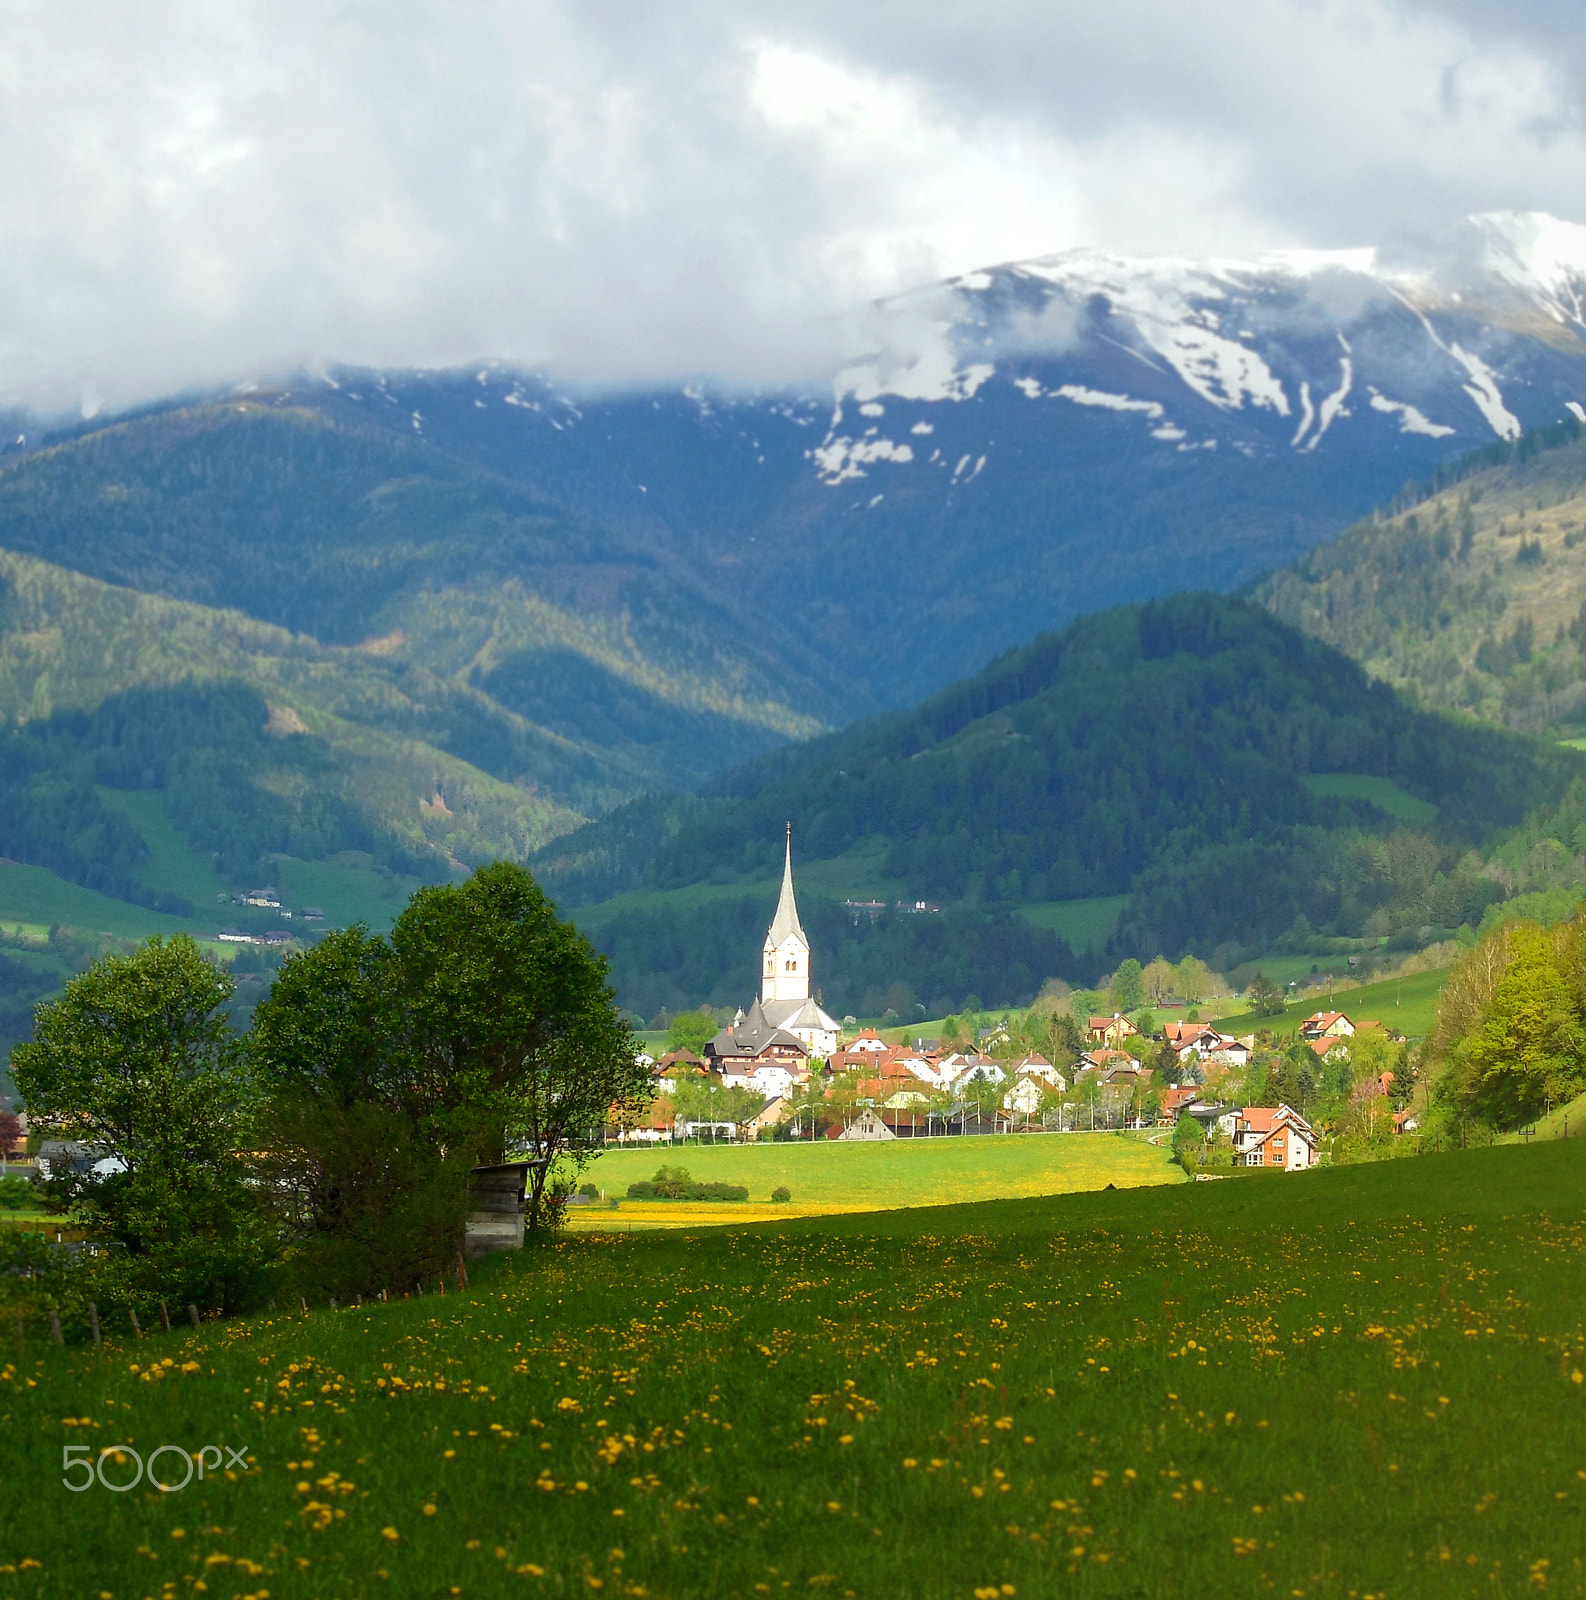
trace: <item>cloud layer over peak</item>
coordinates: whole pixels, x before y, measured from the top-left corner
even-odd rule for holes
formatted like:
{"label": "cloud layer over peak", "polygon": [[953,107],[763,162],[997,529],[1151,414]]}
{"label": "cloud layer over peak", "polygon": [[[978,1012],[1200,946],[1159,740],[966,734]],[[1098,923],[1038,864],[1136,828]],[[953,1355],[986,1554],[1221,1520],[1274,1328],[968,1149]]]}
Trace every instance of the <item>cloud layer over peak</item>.
{"label": "cloud layer over peak", "polygon": [[828,372],[838,357],[838,313],[867,298],[989,262],[1087,245],[1126,251],[1231,253],[1278,245],[1362,243],[1441,228],[1466,211],[1514,208],[1577,214],[1586,185],[1579,38],[1553,16],[1475,4],[1413,7],[1384,0],[990,0],[871,5],[533,0],[351,0],[332,9],[291,0],[11,2],[0,38],[0,397],[44,407],[126,403],[171,390],[328,362],[426,366],[494,356],[613,383],[701,374],[762,383]]}

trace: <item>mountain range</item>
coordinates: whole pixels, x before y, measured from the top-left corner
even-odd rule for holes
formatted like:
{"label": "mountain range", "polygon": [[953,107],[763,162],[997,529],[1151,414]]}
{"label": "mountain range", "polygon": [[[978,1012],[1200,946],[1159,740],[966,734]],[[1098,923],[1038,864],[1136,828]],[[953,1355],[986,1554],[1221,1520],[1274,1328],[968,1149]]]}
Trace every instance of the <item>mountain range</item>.
{"label": "mountain range", "polygon": [[[0,853],[172,917],[285,861],[358,860],[416,882],[504,853],[545,862],[570,901],[633,880],[642,835],[659,854],[687,810],[640,796],[696,790],[726,772],[778,771],[787,787],[821,748],[763,769],[774,749],[918,704],[1078,618],[1176,592],[1254,587],[1273,610],[1422,696],[1518,726],[1542,726],[1565,706],[1572,618],[1538,608],[1529,642],[1514,632],[1527,580],[1571,571],[1573,522],[1516,502],[1490,530],[1475,499],[1414,507],[1403,493],[1486,447],[1516,469],[1529,442],[1586,416],[1586,229],[1540,214],[1474,216],[1424,246],[1277,253],[1245,261],[1067,254],[995,266],[866,308],[847,322],[851,356],[817,386],[757,393],[706,383],[602,394],[490,361],[450,371],[327,371],[162,401],[121,417],[21,418],[0,460],[0,707],[7,743]],[[1128,894],[1152,862],[1066,848],[1054,835],[1042,859],[1003,838],[985,862],[904,862],[896,839],[875,881],[990,905]],[[1391,568],[1439,528],[1455,541],[1431,615],[1457,614],[1453,672],[1384,626],[1357,578]],[[731,885],[755,876],[764,841],[744,834],[695,875]],[[1146,828],[1135,853],[1177,848]]]}

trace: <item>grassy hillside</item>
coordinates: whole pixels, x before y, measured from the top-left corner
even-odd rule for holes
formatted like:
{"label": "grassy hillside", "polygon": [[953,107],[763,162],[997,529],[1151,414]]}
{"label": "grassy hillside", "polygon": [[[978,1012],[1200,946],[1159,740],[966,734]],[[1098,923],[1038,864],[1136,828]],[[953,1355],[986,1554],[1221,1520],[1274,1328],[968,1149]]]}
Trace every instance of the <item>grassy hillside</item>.
{"label": "grassy hillside", "polygon": [[1522,729],[1575,728],[1586,715],[1586,500],[1586,441],[1578,424],[1567,423],[1526,437],[1517,447],[1491,446],[1391,514],[1361,522],[1260,585],[1255,596],[1276,615],[1357,659],[1372,673],[1426,705],[1458,709],[1499,725]]}
{"label": "grassy hillside", "polygon": [[1344,1011],[1354,1022],[1373,1021],[1411,1038],[1421,1038],[1430,1030],[1438,997],[1447,978],[1447,968],[1440,968],[1335,991],[1329,999],[1325,991],[1313,991],[1277,1015],[1258,1017],[1240,1009],[1214,1022],[1214,1026],[1241,1033],[1261,1028],[1292,1032],[1302,1020],[1321,1008]]}
{"label": "grassy hillside", "polygon": [[[1172,1187],[798,1221],[760,1228],[581,1237],[479,1270],[469,1293],[208,1325],[140,1340],[112,1325],[105,1348],[54,1348],[37,1328],[4,1376],[6,1458],[38,1466],[0,1479],[9,1592],[21,1596],[164,1593],[203,1571],[208,1592],[308,1596],[599,1592],[714,1597],[788,1593],[966,1596],[1247,1594],[1424,1597],[1580,1592],[1582,1302],[1586,1143],[1573,1141]],[[242,1448],[246,1465],[171,1492],[62,1492],[61,1449],[209,1442]],[[109,1454],[104,1477],[125,1484],[137,1465]],[[162,1481],[181,1482],[182,1458],[164,1456]]]}
{"label": "grassy hillside", "polygon": [[[326,644],[365,648],[385,669],[359,681],[401,684],[429,709],[409,730],[511,781],[521,775],[568,799],[567,776],[543,742],[512,749],[515,718],[569,740],[576,750],[609,750],[618,794],[689,781],[793,735],[809,734],[844,704],[836,675],[794,648],[774,617],[744,622],[702,586],[695,566],[665,549],[576,514],[523,483],[503,478],[431,446],[417,427],[400,434],[266,396],[139,416],[70,439],[0,469],[0,546],[139,592],[245,614]],[[127,687],[125,652],[96,650],[110,692]]]}

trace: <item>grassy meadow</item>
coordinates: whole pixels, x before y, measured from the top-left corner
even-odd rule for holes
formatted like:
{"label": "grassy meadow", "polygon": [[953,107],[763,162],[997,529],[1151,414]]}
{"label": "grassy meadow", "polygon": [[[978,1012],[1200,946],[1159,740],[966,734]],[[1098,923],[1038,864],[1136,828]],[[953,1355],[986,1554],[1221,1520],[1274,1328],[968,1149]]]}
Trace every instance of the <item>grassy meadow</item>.
{"label": "grassy meadow", "polygon": [[1308,994],[1306,998],[1287,1006],[1281,1014],[1259,1018],[1241,1009],[1217,1020],[1214,1025],[1230,1031],[1246,1032],[1258,1027],[1291,1033],[1303,1019],[1318,1010],[1334,1009],[1345,1012],[1354,1022],[1377,1021],[1410,1037],[1421,1037],[1429,1030],[1435,1013],[1437,997],[1448,976],[1448,968],[1438,968],[1397,979],[1387,979],[1350,989],[1336,988],[1330,1002],[1324,992]]}
{"label": "grassy meadow", "polygon": [[[0,1370],[0,1593],[19,1597],[568,1595],[933,1597],[1142,1596],[1428,1597],[1582,1593],[1586,1525],[1586,1142],[1555,1141],[1285,1176],[795,1221],[743,1229],[576,1236],[477,1268],[472,1289],[382,1305],[258,1316],[138,1339],[117,1327],[101,1350],[31,1341]],[[243,1451],[174,1492],[63,1488],[62,1449],[82,1446],[113,1484],[137,1472],[118,1444],[149,1454],[165,1443]],[[164,1455],[162,1481],[181,1481],[182,1458]]]}
{"label": "grassy meadow", "polygon": [[[581,1175],[621,1202],[617,1211],[596,1207],[572,1210],[569,1225],[578,1230],[623,1230],[637,1226],[687,1226],[744,1220],[747,1206],[755,1219],[949,1204],[997,1198],[1026,1197],[1183,1181],[1167,1150],[1125,1133],[1096,1133],[916,1139],[869,1143],[826,1141],[710,1146],[662,1146],[608,1151]],[[742,1185],[750,1189],[750,1202],[631,1201],[623,1198],[629,1183],[652,1177],[661,1164],[684,1166],[696,1181]],[[768,1197],[780,1185],[790,1189],[792,1201],[774,1206]]]}

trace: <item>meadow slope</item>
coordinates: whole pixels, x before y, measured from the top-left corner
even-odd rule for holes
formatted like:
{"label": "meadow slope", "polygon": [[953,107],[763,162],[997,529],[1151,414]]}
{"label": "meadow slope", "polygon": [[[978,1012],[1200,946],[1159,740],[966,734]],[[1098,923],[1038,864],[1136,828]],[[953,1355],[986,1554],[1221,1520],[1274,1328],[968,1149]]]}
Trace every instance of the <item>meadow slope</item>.
{"label": "meadow slope", "polygon": [[[1027,1597],[1047,1595],[1426,1596],[1580,1594],[1586,1533],[1586,1146],[1577,1140],[1219,1183],[800,1221],[748,1229],[566,1239],[477,1271],[472,1291],[386,1305],[240,1319],[138,1341],[116,1329],[102,1350],[30,1344],[0,1378],[0,1592],[16,1597],[193,1594],[317,1597],[492,1595]],[[136,1465],[111,1446],[245,1445],[248,1469],[219,1470],[172,1493],[62,1488],[62,1448],[85,1446],[114,1484],[133,1480]],[[180,1480],[180,1457],[163,1456],[161,1478]]]}

